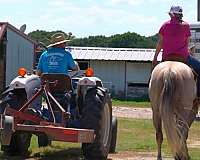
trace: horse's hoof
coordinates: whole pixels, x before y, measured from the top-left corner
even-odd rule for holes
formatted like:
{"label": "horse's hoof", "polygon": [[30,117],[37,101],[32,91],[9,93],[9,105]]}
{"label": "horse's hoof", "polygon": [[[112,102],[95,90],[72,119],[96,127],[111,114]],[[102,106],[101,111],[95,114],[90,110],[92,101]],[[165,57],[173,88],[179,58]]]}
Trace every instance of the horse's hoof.
{"label": "horse's hoof", "polygon": [[157,157],[157,160],[162,160],[162,157]]}

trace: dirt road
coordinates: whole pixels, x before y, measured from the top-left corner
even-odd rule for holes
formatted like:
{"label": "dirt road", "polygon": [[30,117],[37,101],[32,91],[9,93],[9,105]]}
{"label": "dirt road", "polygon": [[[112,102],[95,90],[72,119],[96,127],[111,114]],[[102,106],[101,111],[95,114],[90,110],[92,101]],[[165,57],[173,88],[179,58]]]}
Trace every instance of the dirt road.
{"label": "dirt road", "polygon": [[[138,119],[151,119],[152,117],[152,112],[151,108],[134,108],[117,106],[113,106],[113,115],[117,117],[135,118]],[[118,152],[114,154],[109,154],[108,159],[109,160],[155,160],[156,158],[156,152],[138,152],[128,151],[124,151],[122,152]],[[61,152],[56,153],[56,155],[52,154],[52,156],[55,156],[55,159],[60,160],[83,160],[81,154],[81,152],[80,147],[79,149],[69,150],[64,151],[60,153]],[[31,158],[30,157],[25,160],[45,160],[49,158],[36,158],[35,156]],[[164,155],[163,159],[168,160],[173,160],[173,158],[172,157],[168,157]],[[10,157],[5,157],[5,160],[10,160],[13,159],[13,157],[10,159]],[[190,142],[189,145],[194,145],[194,142]],[[66,155],[71,155],[70,158],[67,158]],[[198,145],[200,148],[200,145],[199,143],[194,146]],[[4,159],[4,157],[0,157],[0,159]],[[200,140],[198,141],[199,142],[200,142]],[[73,153],[76,152],[78,153]]]}
{"label": "dirt road", "polygon": [[135,118],[138,119],[151,119],[152,117],[152,112],[151,108],[137,108],[127,107],[113,106],[113,115],[117,117]]}
{"label": "dirt road", "polygon": [[[136,152],[124,151],[125,152],[121,152],[114,154],[110,154],[108,160],[156,160],[156,153],[150,152],[143,152],[145,153],[139,152],[141,153]],[[164,160],[173,160],[173,158],[169,157],[163,156]]]}

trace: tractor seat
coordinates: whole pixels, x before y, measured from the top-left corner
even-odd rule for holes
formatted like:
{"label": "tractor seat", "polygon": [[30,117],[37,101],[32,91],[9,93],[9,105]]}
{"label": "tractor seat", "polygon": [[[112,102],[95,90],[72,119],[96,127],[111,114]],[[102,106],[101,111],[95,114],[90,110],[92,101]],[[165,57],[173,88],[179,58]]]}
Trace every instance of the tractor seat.
{"label": "tractor seat", "polygon": [[[61,93],[68,92],[72,91],[72,84],[70,76],[63,74],[56,74],[58,73],[54,74],[54,73],[52,74],[48,73],[47,75],[46,73],[41,75],[41,81],[43,85],[46,81],[49,81],[50,84],[49,85],[50,92],[57,93]],[[51,83],[51,82],[55,82],[57,81],[56,85],[55,83]]]}

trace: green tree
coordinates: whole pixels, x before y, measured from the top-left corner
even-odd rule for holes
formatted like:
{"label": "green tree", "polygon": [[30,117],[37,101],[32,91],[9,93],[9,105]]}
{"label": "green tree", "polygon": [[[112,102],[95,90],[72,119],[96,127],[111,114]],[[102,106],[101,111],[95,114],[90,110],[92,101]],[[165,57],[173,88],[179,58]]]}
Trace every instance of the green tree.
{"label": "green tree", "polygon": [[41,42],[45,44],[47,47],[51,42],[51,36],[57,32],[60,32],[64,34],[66,39],[70,39],[70,40],[75,38],[71,32],[67,33],[64,32],[59,30],[50,32],[45,31],[41,30],[35,30],[37,31],[30,32],[28,35],[29,37],[37,42]]}
{"label": "green tree", "polygon": [[76,38],[71,32],[67,33],[66,33],[62,31],[54,31],[50,32],[39,30],[35,30],[37,31],[30,32],[28,35],[29,37],[38,42],[42,42],[46,45],[49,45],[50,43],[50,36],[57,32],[61,32],[64,33],[66,38],[71,40],[72,41],[68,44],[71,46],[93,47],[104,47],[123,48],[155,48],[157,40],[158,40],[158,35],[156,35],[148,37],[142,36],[136,33],[132,32],[125,32],[127,33],[113,35],[109,37],[107,37],[103,35],[91,36],[83,38]]}

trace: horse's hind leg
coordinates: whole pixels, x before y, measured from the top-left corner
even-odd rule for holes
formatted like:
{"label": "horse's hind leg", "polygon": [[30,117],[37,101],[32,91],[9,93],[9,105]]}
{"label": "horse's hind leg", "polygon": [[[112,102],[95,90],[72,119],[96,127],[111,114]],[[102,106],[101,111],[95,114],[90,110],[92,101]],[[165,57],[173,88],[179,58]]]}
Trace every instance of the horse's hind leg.
{"label": "horse's hind leg", "polygon": [[189,160],[190,159],[189,156],[190,155],[184,156],[181,155],[181,156],[177,154],[174,158],[176,159],[174,160]]}
{"label": "horse's hind leg", "polygon": [[158,149],[157,160],[162,160],[161,150],[161,146],[163,141],[162,124],[162,122],[161,118],[159,114],[159,111],[153,110],[153,123],[156,130],[156,134],[157,148]]}

